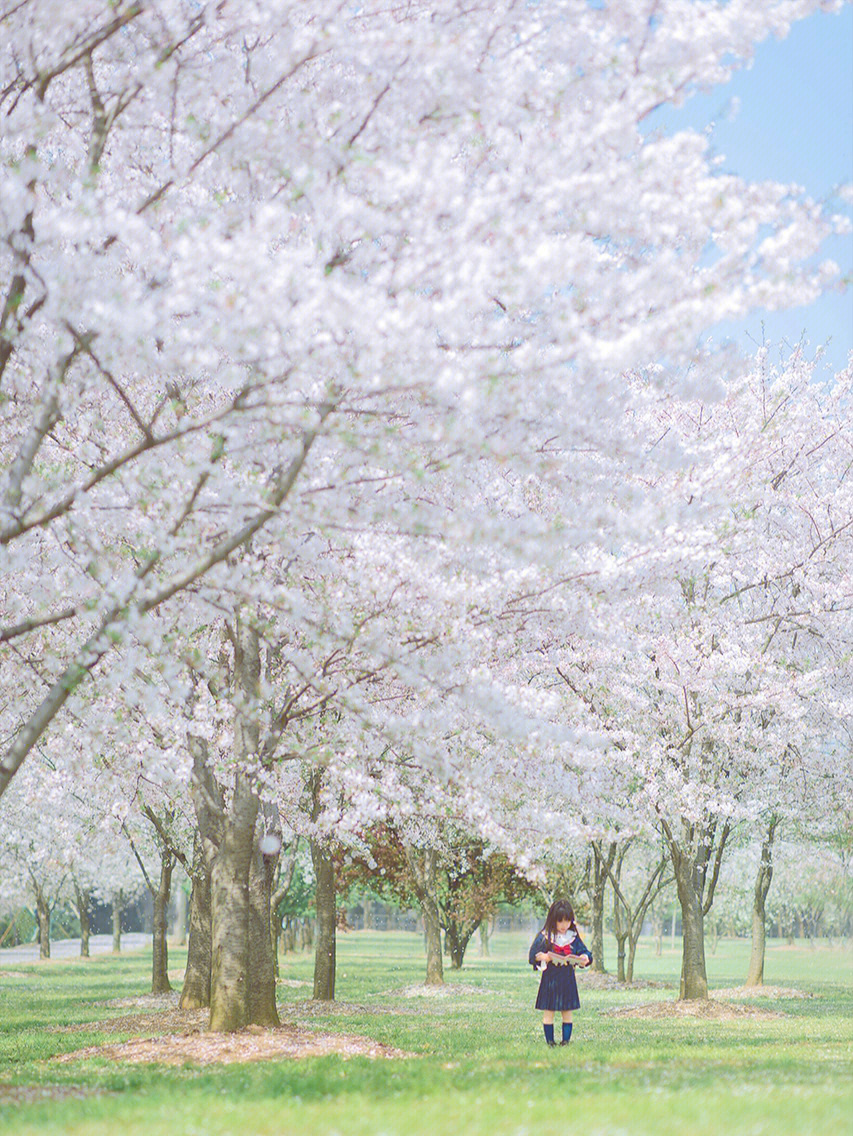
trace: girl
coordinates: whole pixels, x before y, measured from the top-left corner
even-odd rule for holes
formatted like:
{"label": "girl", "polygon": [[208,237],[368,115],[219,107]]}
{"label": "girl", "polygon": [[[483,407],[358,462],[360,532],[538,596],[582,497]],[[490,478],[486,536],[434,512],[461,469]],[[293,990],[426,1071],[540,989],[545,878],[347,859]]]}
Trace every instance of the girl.
{"label": "girl", "polygon": [[548,912],[543,930],[536,936],[529,953],[529,964],[543,971],[535,1007],[543,1011],[543,1028],[547,1044],[554,1047],[554,1012],[560,1010],[562,1018],[562,1045],[568,1045],[572,1032],[572,1011],[580,1006],[574,969],[575,965],[585,967],[592,963],[592,954],[580,938],[571,904],[564,900],[558,900],[552,904]]}

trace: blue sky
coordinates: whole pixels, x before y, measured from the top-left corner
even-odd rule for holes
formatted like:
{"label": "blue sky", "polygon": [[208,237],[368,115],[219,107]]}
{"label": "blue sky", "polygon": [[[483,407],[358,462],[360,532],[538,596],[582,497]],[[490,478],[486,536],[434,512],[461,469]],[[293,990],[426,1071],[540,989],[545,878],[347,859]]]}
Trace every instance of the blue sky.
{"label": "blue sky", "polygon": [[[751,69],[739,72],[728,85],[693,97],[680,109],[669,108],[655,117],[653,126],[667,130],[690,128],[701,130],[713,122],[712,150],[725,158],[720,169],[753,180],[769,179],[801,185],[813,199],[827,200],[840,185],[853,182],[853,4],[846,3],[840,13],[818,13],[794,24],[786,40],[768,39],[758,46]],[[848,352],[853,350],[853,286],[845,294],[831,293],[812,305],[776,313],[758,312],[744,321],[722,325],[714,331],[715,342],[731,339],[747,351],[762,340],[762,318],[768,341],[796,343],[804,333],[812,349],[831,338],[825,359],[833,371],[846,365]],[[834,259],[848,277],[853,271],[853,236],[828,241],[823,258]],[[836,200],[838,211],[852,212]]]}

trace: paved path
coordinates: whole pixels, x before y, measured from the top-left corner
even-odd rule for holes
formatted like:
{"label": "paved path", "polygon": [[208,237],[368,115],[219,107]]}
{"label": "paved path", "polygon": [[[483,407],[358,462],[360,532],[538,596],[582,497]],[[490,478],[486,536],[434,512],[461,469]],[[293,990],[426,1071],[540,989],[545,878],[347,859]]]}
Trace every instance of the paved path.
{"label": "paved path", "polygon": [[[39,960],[39,944],[35,942],[8,948],[0,948],[0,969],[18,964]],[[80,939],[51,940],[51,960],[78,957],[80,952]],[[151,946],[151,935],[140,933],[123,933],[121,940],[122,952],[139,950]],[[111,953],[112,949],[112,934],[90,936],[90,955]]]}

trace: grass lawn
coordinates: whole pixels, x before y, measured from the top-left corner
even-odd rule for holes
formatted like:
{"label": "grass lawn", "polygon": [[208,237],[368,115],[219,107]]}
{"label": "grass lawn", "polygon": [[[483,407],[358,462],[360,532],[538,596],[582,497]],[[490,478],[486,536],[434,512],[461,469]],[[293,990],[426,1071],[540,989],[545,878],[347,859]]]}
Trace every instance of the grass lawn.
{"label": "grass lawn", "polygon": [[[310,995],[310,987],[282,985],[280,999],[302,1025],[327,1032],[365,1036],[414,1054],[404,1061],[331,1056],[214,1067],[131,1065],[97,1056],[59,1065],[50,1058],[88,1046],[117,1042],[125,1036],[99,1031],[98,1021],[127,1012],[103,1005],[107,999],[146,993],[151,953],[79,961],[7,966],[0,951],[0,1134],[75,1136],[446,1136],[677,1136],[778,1136],[849,1133],[853,1116],[850,1055],[853,966],[849,948],[769,945],[765,982],[814,993],[809,999],[755,999],[751,1004],[783,1012],[784,1017],[730,1020],[610,1017],[602,1012],[612,1007],[675,997],[680,949],[655,957],[651,942],[640,945],[635,976],[673,984],[672,988],[586,990],[580,974],[582,1009],[575,1014],[575,1039],[569,1048],[547,1049],[534,1005],[536,981],[526,964],[527,938],[513,933],[494,937],[491,959],[479,959],[475,941],[463,971],[447,974],[448,982],[478,989],[441,998],[406,997],[397,992],[424,980],[421,941],[415,934],[354,932],[339,937],[337,994],[345,1012],[308,1013],[296,1004]],[[738,985],[747,969],[748,943],[723,940],[707,961],[712,988]],[[289,980],[310,980],[313,958],[307,954],[288,957],[281,974]],[[54,1027],[91,1021],[91,1031],[64,1033]],[[184,956],[175,950],[169,968],[181,968]],[[9,1086],[29,1086],[26,1094],[13,1093]]]}

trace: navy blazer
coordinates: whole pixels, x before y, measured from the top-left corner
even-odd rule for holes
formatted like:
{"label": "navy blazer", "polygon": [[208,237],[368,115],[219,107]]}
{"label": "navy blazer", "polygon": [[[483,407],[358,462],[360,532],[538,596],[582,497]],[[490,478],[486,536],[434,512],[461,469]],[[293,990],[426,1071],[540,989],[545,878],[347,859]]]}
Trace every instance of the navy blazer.
{"label": "navy blazer", "polygon": [[[529,952],[529,962],[532,967],[536,968],[538,964],[536,960],[536,954],[550,950],[550,940],[545,936],[544,931],[540,931],[534,940]],[[578,955],[585,955],[589,960],[591,965],[593,958],[592,954],[583,942],[578,933],[572,944],[572,953]],[[554,965],[549,962],[549,966]]]}

